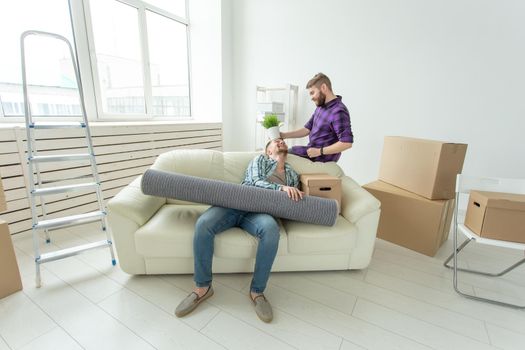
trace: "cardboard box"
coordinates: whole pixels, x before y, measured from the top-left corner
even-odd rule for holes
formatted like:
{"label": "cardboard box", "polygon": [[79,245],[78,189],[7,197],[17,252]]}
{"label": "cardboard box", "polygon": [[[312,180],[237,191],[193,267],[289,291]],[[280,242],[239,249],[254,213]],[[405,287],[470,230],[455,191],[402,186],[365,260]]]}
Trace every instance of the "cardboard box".
{"label": "cardboard box", "polygon": [[429,256],[434,256],[443,243],[447,240],[453,215],[454,200],[430,200],[395,186],[379,181],[362,186],[381,202],[381,212],[377,237]]}
{"label": "cardboard box", "polygon": [[516,242],[525,243],[525,195],[495,192],[471,191],[469,198],[465,220],[465,225],[480,236],[485,238]]}
{"label": "cardboard box", "polygon": [[0,221],[0,299],[22,289],[22,284],[12,242],[7,223],[4,221]]}
{"label": "cardboard box", "polygon": [[341,209],[341,198],[342,194],[341,183],[341,179],[336,177],[325,174],[301,174],[300,177],[300,185],[302,191],[307,195],[315,196],[332,199],[335,199],[338,203],[339,213]]}
{"label": "cardboard box", "polygon": [[5,195],[2,182],[1,173],[0,176],[0,212],[2,212],[6,210],[7,208],[6,202]]}
{"label": "cardboard box", "polygon": [[461,144],[402,137],[387,136],[384,140],[384,144],[380,168],[379,180],[383,181],[430,199],[453,199],[455,195],[456,174],[461,173],[467,148],[467,144]]}

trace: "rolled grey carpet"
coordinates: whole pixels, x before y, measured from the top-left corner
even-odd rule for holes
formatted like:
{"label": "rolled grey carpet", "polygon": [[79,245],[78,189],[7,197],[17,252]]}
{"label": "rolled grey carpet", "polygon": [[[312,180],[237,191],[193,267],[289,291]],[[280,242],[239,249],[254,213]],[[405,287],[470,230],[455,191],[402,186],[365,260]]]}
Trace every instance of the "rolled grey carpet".
{"label": "rolled grey carpet", "polygon": [[208,179],[156,170],[148,169],[142,177],[141,187],[144,194],[188,201],[241,210],[252,212],[267,213],[273,216],[288,219],[309,223],[330,226],[334,225],[338,214],[337,201],[313,196],[306,196],[301,200],[296,202],[290,199],[285,192],[278,191]]}

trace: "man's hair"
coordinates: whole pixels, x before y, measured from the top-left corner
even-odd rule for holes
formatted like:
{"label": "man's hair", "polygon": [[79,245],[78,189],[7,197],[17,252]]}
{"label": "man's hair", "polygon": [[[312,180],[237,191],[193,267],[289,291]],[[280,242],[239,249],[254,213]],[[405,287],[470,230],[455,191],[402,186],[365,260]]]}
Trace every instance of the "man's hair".
{"label": "man's hair", "polygon": [[268,147],[272,142],[274,140],[270,140],[266,143],[265,150],[265,155],[269,154],[268,153]]}
{"label": "man's hair", "polygon": [[306,89],[309,89],[314,86],[318,88],[324,83],[330,91],[332,91],[332,87],[330,79],[324,74],[322,73],[317,73],[314,77],[309,80],[306,86]]}
{"label": "man's hair", "polygon": [[282,140],[282,138],[278,138],[276,139],[270,140],[266,143],[265,148],[265,155],[268,155],[268,148],[273,141],[278,140]]}

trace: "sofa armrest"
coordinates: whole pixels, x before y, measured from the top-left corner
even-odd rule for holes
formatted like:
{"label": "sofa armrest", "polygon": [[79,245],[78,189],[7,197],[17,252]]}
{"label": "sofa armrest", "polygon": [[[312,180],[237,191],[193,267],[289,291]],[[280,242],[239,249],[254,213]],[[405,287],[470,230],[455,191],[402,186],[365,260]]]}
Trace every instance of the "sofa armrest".
{"label": "sofa armrest", "polygon": [[355,223],[361,218],[370,213],[374,212],[380,208],[380,203],[377,199],[364,189],[352,179],[346,176],[341,177],[342,183],[342,202],[341,215],[346,219],[353,223]]}
{"label": "sofa armrest", "polygon": [[121,216],[129,219],[136,223],[139,227],[143,225],[158,211],[160,207],[166,203],[166,198],[151,196],[143,194],[140,186],[141,177],[139,177],[123,189],[114,197],[107,204],[111,216],[111,212],[117,213]]}

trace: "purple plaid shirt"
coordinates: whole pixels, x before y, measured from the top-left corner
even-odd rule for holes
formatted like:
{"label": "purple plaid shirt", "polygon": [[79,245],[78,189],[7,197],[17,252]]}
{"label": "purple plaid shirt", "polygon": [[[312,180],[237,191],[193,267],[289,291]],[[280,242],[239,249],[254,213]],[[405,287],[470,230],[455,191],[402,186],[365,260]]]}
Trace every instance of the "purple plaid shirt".
{"label": "purple plaid shirt", "polygon": [[[310,159],[307,154],[307,149],[311,147],[317,148],[330,146],[338,141],[353,143],[353,133],[352,133],[349,113],[347,107],[343,104],[341,95],[335,99],[321,106],[317,107],[309,121],[303,126],[310,130],[309,138],[309,142],[307,146],[295,146],[291,148],[290,153]],[[339,160],[341,153],[338,153],[311,158],[312,161],[326,162]]]}

